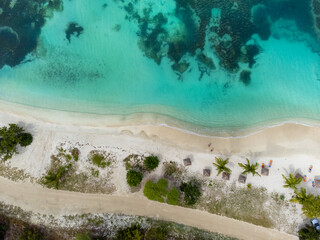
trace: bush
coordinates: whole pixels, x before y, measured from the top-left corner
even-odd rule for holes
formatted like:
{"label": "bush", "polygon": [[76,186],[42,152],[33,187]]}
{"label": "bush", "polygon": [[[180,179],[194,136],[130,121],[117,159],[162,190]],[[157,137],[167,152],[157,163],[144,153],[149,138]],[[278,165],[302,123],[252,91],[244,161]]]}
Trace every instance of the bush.
{"label": "bush", "polygon": [[178,189],[174,187],[175,188],[172,188],[168,194],[168,204],[174,205],[178,205],[179,201],[180,193]]}
{"label": "bush", "polygon": [[315,196],[311,194],[307,194],[305,188],[301,188],[300,191],[295,191],[296,196],[291,199],[291,201],[297,202],[302,205],[302,209],[304,214],[305,215],[309,218],[316,218],[320,216],[320,196]]}
{"label": "bush", "polygon": [[80,153],[80,150],[78,148],[74,148],[71,150],[71,154],[74,160],[74,161],[78,161]]}
{"label": "bush", "polygon": [[83,234],[85,233],[80,233],[75,236],[75,240],[92,240],[91,236],[87,233]]}
{"label": "bush", "polygon": [[24,228],[23,232],[22,233],[19,237],[18,239],[21,240],[43,240],[44,238],[44,236],[35,228]]}
{"label": "bush", "polygon": [[305,228],[300,229],[298,233],[299,237],[300,240],[320,240],[320,233],[316,231],[314,227],[310,226],[306,226]]}
{"label": "bush", "polygon": [[8,225],[4,223],[0,223],[0,238],[1,240],[4,239],[6,232],[8,228]]}
{"label": "bush", "polygon": [[149,156],[145,159],[144,163],[146,167],[149,171],[153,170],[158,167],[159,163],[159,160],[157,156]]}
{"label": "bush", "polygon": [[116,235],[116,239],[119,240],[140,240],[144,239],[144,233],[140,226],[141,225],[132,225],[131,227],[119,230]]}
{"label": "bush", "polygon": [[165,197],[167,196],[168,192],[167,190],[168,186],[168,181],[164,179],[159,179],[157,183],[152,182],[151,180],[147,181],[147,182],[144,189],[144,194],[148,199],[157,201],[161,202],[165,202]]}
{"label": "bush", "polygon": [[176,162],[169,161],[171,162],[165,162],[164,165],[164,177],[168,178],[169,179],[175,180],[176,179],[180,179],[181,176],[183,172],[182,168],[180,168]]}
{"label": "bush", "polygon": [[143,178],[143,177],[142,173],[134,170],[129,170],[127,173],[127,182],[129,186],[134,187],[140,184]]}
{"label": "bush", "polygon": [[91,160],[93,164],[101,168],[106,168],[107,164],[105,157],[101,154],[96,153],[92,155]]}
{"label": "bush", "polygon": [[20,139],[19,144],[23,147],[25,147],[31,144],[33,140],[33,138],[31,134],[29,133],[22,133],[19,135]]}
{"label": "bush", "polygon": [[5,161],[11,158],[14,154],[18,153],[17,149],[17,145],[20,141],[21,137],[19,135],[23,133],[24,129],[20,127],[15,124],[9,124],[9,128],[5,126],[5,127],[0,128],[0,156],[3,161]]}
{"label": "bush", "polygon": [[183,191],[185,194],[184,200],[187,205],[194,205],[200,197],[201,195],[200,188],[200,184],[196,181],[191,181],[188,183],[182,183],[180,187],[181,191]]}
{"label": "bush", "polygon": [[170,238],[168,238],[169,232],[169,230],[167,225],[163,224],[161,226],[153,227],[147,230],[145,237],[145,240],[166,240]]}

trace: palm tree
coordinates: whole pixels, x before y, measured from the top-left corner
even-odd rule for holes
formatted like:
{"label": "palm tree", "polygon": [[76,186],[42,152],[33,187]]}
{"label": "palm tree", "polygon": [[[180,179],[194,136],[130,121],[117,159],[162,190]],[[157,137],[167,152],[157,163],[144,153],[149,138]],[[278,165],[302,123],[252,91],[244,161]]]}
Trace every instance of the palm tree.
{"label": "palm tree", "polygon": [[247,163],[246,164],[238,163],[239,166],[245,170],[241,173],[244,175],[249,174],[247,173],[251,173],[253,176],[257,174],[259,177],[260,175],[257,171],[259,165],[257,164],[259,163],[251,164],[250,163],[248,159],[246,159]]}
{"label": "palm tree", "polygon": [[52,186],[56,189],[58,189],[59,183],[59,182],[61,178],[65,173],[67,169],[65,169],[67,168],[63,166],[59,168],[56,173],[52,171],[49,171],[47,175],[48,176],[45,176],[44,184],[48,186]]}
{"label": "palm tree", "polygon": [[295,192],[296,196],[291,199],[290,201],[300,203],[300,204],[308,200],[312,199],[312,195],[308,194],[306,194],[306,190],[305,188],[301,188],[299,192],[296,189]]}
{"label": "palm tree", "polygon": [[215,158],[216,163],[213,163],[214,167],[215,165],[217,172],[218,170],[217,176],[221,174],[222,172],[231,173],[231,169],[225,166],[228,164],[229,160],[228,158],[224,160],[221,158]]}
{"label": "palm tree", "polygon": [[295,190],[298,188],[296,186],[300,184],[302,180],[303,179],[299,178],[296,179],[293,174],[289,174],[289,177],[288,178],[283,175],[282,175],[285,180],[285,185],[282,186],[286,188],[291,188]]}

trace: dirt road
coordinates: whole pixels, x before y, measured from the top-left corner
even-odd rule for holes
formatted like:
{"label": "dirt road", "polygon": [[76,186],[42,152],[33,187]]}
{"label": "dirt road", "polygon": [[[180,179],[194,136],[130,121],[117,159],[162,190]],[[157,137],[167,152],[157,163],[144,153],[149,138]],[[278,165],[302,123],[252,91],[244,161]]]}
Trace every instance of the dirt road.
{"label": "dirt road", "polygon": [[57,215],[62,214],[102,213],[119,213],[133,215],[145,216],[174,222],[214,232],[218,232],[230,236],[242,239],[255,240],[267,240],[296,239],[298,238],[278,231],[257,226],[247,223],[197,210],[179,207],[148,200],[141,196],[115,196],[95,194],[87,194],[72,192],[47,189],[28,183],[17,183],[0,177],[0,201],[20,207],[25,210],[47,214]]}

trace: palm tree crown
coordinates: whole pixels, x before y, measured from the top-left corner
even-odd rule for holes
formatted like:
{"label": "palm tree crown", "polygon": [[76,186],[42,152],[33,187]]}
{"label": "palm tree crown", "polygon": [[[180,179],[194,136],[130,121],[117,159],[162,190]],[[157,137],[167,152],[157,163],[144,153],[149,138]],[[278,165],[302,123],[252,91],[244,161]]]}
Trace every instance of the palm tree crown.
{"label": "palm tree crown", "polygon": [[294,202],[303,203],[304,201],[308,201],[308,200],[312,199],[312,195],[306,193],[306,189],[305,188],[301,188],[299,192],[296,189],[295,192],[296,196],[291,199],[290,201]]}
{"label": "palm tree crown", "polygon": [[257,174],[259,177],[260,175],[257,171],[259,165],[257,164],[259,163],[251,164],[250,163],[248,159],[246,159],[247,163],[246,164],[238,163],[239,166],[245,170],[241,173],[245,175],[247,175],[245,174],[251,173],[253,176]]}
{"label": "palm tree crown", "polygon": [[289,174],[289,177],[288,178],[283,175],[282,175],[285,180],[285,185],[284,183],[283,187],[288,188],[297,189],[297,187],[296,186],[300,184],[302,180],[303,179],[299,178],[296,179],[293,174]]}
{"label": "palm tree crown", "polygon": [[213,163],[213,164],[216,168],[217,172],[218,170],[217,176],[221,174],[220,173],[224,172],[231,173],[231,169],[225,166],[228,164],[229,160],[228,158],[224,160],[225,159],[219,158],[215,158],[216,163]]}

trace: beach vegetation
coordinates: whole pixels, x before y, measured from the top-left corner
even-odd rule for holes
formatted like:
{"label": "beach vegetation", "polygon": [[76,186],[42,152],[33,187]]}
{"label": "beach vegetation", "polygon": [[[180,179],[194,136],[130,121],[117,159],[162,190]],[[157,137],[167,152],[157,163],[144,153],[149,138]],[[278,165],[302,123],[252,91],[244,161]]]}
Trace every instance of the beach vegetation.
{"label": "beach vegetation", "polygon": [[134,224],[127,228],[122,229],[117,232],[115,240],[140,240],[144,239],[144,231],[139,224]]}
{"label": "beach vegetation", "polygon": [[169,204],[174,205],[178,205],[179,203],[180,193],[178,189],[174,187],[169,191],[167,198],[168,205]]}
{"label": "beach vegetation", "polygon": [[298,231],[299,240],[320,240],[320,233],[312,226],[308,225]]}
{"label": "beach vegetation", "polygon": [[164,165],[164,177],[168,178],[169,179],[179,179],[183,173],[183,169],[182,168],[178,166],[177,162],[173,162],[171,161],[169,162],[165,162]]}
{"label": "beach vegetation", "polygon": [[156,182],[154,182],[150,180],[145,184],[144,190],[144,194],[148,199],[161,202],[166,202],[169,204],[174,205],[178,205],[179,201],[180,193],[178,189],[174,187],[170,189],[170,192],[168,189],[169,183],[168,185],[168,180],[164,179],[160,179]]}
{"label": "beach vegetation", "polygon": [[193,205],[197,202],[201,195],[201,186],[199,182],[195,180],[192,180],[188,182],[187,183],[183,182],[180,187],[180,190],[185,193],[184,200],[187,205]]}
{"label": "beach vegetation", "polygon": [[258,163],[251,164],[249,160],[247,159],[246,158],[247,163],[243,164],[242,163],[238,163],[238,164],[244,171],[241,173],[244,175],[250,174],[250,172],[253,176],[257,175],[260,176],[260,175],[257,171],[258,167],[259,167]]}
{"label": "beach vegetation", "polygon": [[37,228],[33,227],[25,227],[23,230],[23,231],[19,237],[18,240],[42,240],[44,239],[44,235],[41,233],[40,232]]}
{"label": "beach vegetation", "polygon": [[29,146],[32,143],[33,139],[32,135],[29,133],[21,133],[19,137],[21,138],[19,143],[21,143],[19,144],[23,147]]}
{"label": "beach vegetation", "polygon": [[59,184],[62,177],[66,174],[68,170],[71,166],[72,165],[68,165],[66,166],[62,166],[57,169],[57,171],[49,170],[48,174],[44,177],[44,179],[43,184],[50,188],[54,188],[57,189],[59,188]]}
{"label": "beach vegetation", "polygon": [[145,240],[166,240],[170,238],[168,238],[170,233],[169,229],[168,224],[161,224],[161,226],[153,226],[147,230],[147,231],[145,235]]}
{"label": "beach vegetation", "polygon": [[146,167],[142,156],[136,154],[132,154],[128,156],[123,160],[125,164],[126,170],[136,170],[143,173],[144,172],[146,171]]}
{"label": "beach vegetation", "polygon": [[230,173],[232,172],[231,169],[226,166],[229,163],[229,159],[227,157],[226,159],[218,158],[216,156],[215,160],[216,162],[212,164],[216,167],[217,172],[218,170],[217,176],[218,176],[223,172]]}
{"label": "beach vegetation", "polygon": [[151,171],[158,167],[159,163],[159,160],[157,156],[149,156],[145,158],[144,163],[147,169],[147,170]]}
{"label": "beach vegetation", "polygon": [[8,228],[8,225],[6,223],[2,223],[1,221],[0,226],[0,239],[5,239],[5,235]]}
{"label": "beach vegetation", "polygon": [[134,187],[138,186],[141,182],[143,178],[143,174],[141,172],[133,170],[129,170],[127,173],[126,178],[127,176],[127,182],[129,186]]}
{"label": "beach vegetation", "polygon": [[168,187],[168,181],[164,179],[159,179],[158,182],[155,183],[150,180],[147,181],[144,188],[144,194],[148,199],[161,202],[165,202],[165,199],[168,193],[167,189]]}
{"label": "beach vegetation", "polygon": [[77,235],[76,233],[75,240],[93,240],[93,239],[90,235],[89,233],[78,233]]}
{"label": "beach vegetation", "polygon": [[32,138],[31,134],[29,134],[25,133],[24,129],[21,127],[15,124],[9,124],[9,127],[5,126],[1,128],[0,129],[0,156],[1,160],[5,161],[11,158],[12,158],[13,155],[18,153],[17,149],[18,145],[19,144],[24,147],[32,143]]}
{"label": "beach vegetation", "polygon": [[295,195],[291,200],[291,201],[296,202],[302,205],[302,210],[305,216],[306,216],[309,218],[315,218],[320,217],[320,196],[316,196],[311,194],[307,194],[305,188],[301,188],[300,191],[296,190],[295,191]]}
{"label": "beach vegetation", "polygon": [[282,186],[286,188],[291,188],[295,190],[297,189],[297,185],[301,184],[302,178],[294,178],[296,177],[292,174],[288,174],[290,175],[287,177],[284,175],[282,175],[285,181],[285,184]]}
{"label": "beach vegetation", "polygon": [[74,160],[74,161],[78,161],[79,160],[80,150],[78,148],[74,148],[70,151],[72,156]]}
{"label": "beach vegetation", "polygon": [[90,156],[90,161],[95,165],[100,168],[104,168],[103,169],[110,165],[109,163],[108,165],[108,162],[106,158],[103,154],[99,153],[93,153],[91,157]]}

